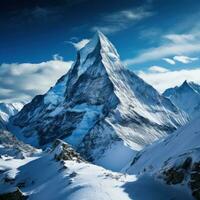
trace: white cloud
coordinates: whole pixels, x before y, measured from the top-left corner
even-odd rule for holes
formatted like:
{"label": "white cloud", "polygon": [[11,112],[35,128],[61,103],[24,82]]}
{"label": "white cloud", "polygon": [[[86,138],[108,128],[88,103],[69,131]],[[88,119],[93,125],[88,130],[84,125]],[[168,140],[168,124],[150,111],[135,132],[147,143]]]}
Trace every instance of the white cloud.
{"label": "white cloud", "polygon": [[195,34],[173,34],[173,38],[172,35],[166,35],[162,37],[168,40],[164,43],[157,47],[150,48],[141,52],[139,55],[134,58],[128,59],[123,62],[127,65],[130,65],[147,62],[149,61],[156,60],[170,56],[185,54],[187,53],[188,54],[198,52],[200,51],[200,40],[199,36]]}
{"label": "white cloud", "polygon": [[79,50],[85,46],[90,40],[88,39],[82,39],[82,40],[76,43],[76,42],[68,41],[66,42],[71,44],[78,50]]}
{"label": "white cloud", "polygon": [[111,14],[104,17],[104,20],[108,22],[116,22],[116,21],[120,22],[124,22],[126,20],[131,20],[129,21],[135,20],[139,20],[152,15],[152,12],[148,11],[147,11],[143,8],[142,7],[140,8],[129,10],[124,10],[117,12]]}
{"label": "white cloud", "polygon": [[174,65],[176,63],[173,59],[167,58],[163,58],[163,60],[172,65]]}
{"label": "white cloud", "polygon": [[54,54],[53,57],[54,60],[58,60],[63,61],[63,57],[58,54]]}
{"label": "white cloud", "polygon": [[185,80],[192,81],[197,82],[195,83],[200,83],[200,68],[196,68],[194,69],[186,69],[170,71],[169,70],[165,72],[156,72],[149,69],[148,71],[139,71],[138,74],[140,77],[159,91],[161,92],[165,92],[163,91],[168,88],[178,86],[176,85],[181,85]]}
{"label": "white cloud", "polygon": [[0,65],[0,101],[8,102],[23,101],[27,102],[31,100],[34,96],[38,94],[42,94],[47,91],[50,87],[54,85],[57,80],[64,74],[65,74],[73,63],[70,61],[66,62],[58,59],[58,55],[54,55],[55,60],[52,60],[35,64],[31,63],[20,63],[22,64],[14,63],[9,64],[5,63]]}
{"label": "white cloud", "polygon": [[162,73],[170,71],[169,70],[163,67],[157,66],[151,66],[149,69],[150,72],[157,72]]}
{"label": "white cloud", "polygon": [[180,62],[185,64],[190,63],[199,59],[196,57],[190,57],[181,55],[179,56],[174,56],[173,59]]}
{"label": "white cloud", "polygon": [[105,34],[108,34],[117,32],[121,30],[126,29],[126,26],[122,24],[118,25],[120,26],[111,25],[103,26],[95,26],[90,29],[93,31],[97,31],[99,30]]}
{"label": "white cloud", "polygon": [[82,48],[91,40],[88,39],[82,39],[82,40],[76,43],[73,43],[76,49],[80,50]]}
{"label": "white cloud", "polygon": [[168,34],[164,36],[163,37],[173,42],[174,43],[184,43],[189,41],[193,41],[195,40],[195,36],[192,34]]}
{"label": "white cloud", "polygon": [[99,24],[99,25],[92,27],[91,30],[94,31],[99,30],[106,34],[117,32],[123,30],[137,22],[145,18],[152,16],[154,13],[150,11],[143,7],[140,7],[136,9],[123,10],[109,14],[110,15],[103,16],[101,21]]}

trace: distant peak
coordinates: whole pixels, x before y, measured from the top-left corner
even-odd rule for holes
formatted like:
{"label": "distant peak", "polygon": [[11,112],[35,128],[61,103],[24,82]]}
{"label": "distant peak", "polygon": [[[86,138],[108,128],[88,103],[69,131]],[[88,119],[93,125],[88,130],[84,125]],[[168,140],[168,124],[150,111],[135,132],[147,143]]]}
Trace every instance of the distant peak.
{"label": "distant peak", "polygon": [[187,81],[188,80],[185,80],[180,87],[189,87],[189,85]]}
{"label": "distant peak", "polygon": [[185,91],[186,89],[188,91],[189,90],[193,90],[193,89],[190,84],[186,79],[179,88],[179,90],[183,91],[181,90]]}
{"label": "distant peak", "polygon": [[183,85],[188,85],[188,83],[186,79],[183,83]]}
{"label": "distant peak", "polygon": [[195,85],[200,85],[198,84],[193,81],[189,81],[185,80],[182,84],[183,85],[190,85],[188,86]]}

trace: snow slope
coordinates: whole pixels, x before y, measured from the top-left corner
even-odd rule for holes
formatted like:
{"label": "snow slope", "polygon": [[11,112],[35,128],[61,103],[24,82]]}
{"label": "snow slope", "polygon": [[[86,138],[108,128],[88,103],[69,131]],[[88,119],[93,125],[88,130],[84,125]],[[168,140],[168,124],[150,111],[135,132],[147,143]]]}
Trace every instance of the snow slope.
{"label": "snow slope", "polygon": [[200,174],[200,169],[196,166],[200,166],[200,118],[196,118],[183,127],[180,128],[175,132],[166,138],[157,142],[149,146],[142,151],[137,154],[129,165],[123,170],[131,174],[136,174],[141,175],[146,174],[158,177],[163,179],[169,184],[181,184],[189,187],[192,192],[197,191],[199,196],[200,192],[198,174]]}
{"label": "snow slope", "polygon": [[[68,149],[68,146],[65,150],[69,152],[64,157],[60,156],[63,152],[63,145],[68,145],[62,142],[56,145],[53,151],[47,152],[40,155],[41,156],[30,159],[26,159],[23,161],[16,160],[11,160],[7,163],[3,160],[0,159],[0,166],[2,166],[6,169],[0,176],[0,193],[11,190],[18,185],[23,193],[28,196],[30,200],[38,200],[42,199],[55,200],[102,200],[114,200],[118,199],[127,200],[151,200],[160,199],[164,200],[175,199],[188,200],[192,199],[187,191],[182,188],[174,186],[175,187],[168,186],[147,176],[138,179],[135,175],[126,175],[119,173],[115,173],[98,166],[88,163],[83,160],[74,152]],[[5,167],[9,163],[13,168],[9,169]],[[13,182],[5,182],[5,177]],[[75,157],[71,157],[72,153]],[[57,159],[59,155],[59,160]]]}
{"label": "snow slope", "polygon": [[200,85],[197,84],[193,82],[189,82],[185,81],[180,87],[170,88],[166,90],[163,94],[163,95],[167,97],[178,107],[183,110],[193,119],[199,116],[200,116]]}
{"label": "snow slope", "polygon": [[180,128],[168,137],[158,141],[147,147],[137,155],[138,158],[134,165],[133,164],[130,170],[129,168],[129,171],[137,174],[137,173],[142,172],[144,168],[148,169],[153,173],[158,171],[163,167],[167,166],[165,162],[166,161],[171,159],[172,160],[177,158],[181,155],[187,154],[185,156],[189,155],[194,156],[193,160],[195,161],[199,159],[200,158],[198,155],[196,158],[196,151],[198,152],[200,146],[199,142],[200,138],[200,118],[196,118],[190,122],[186,125]]}
{"label": "snow slope", "polygon": [[[113,156],[118,156],[115,152],[116,147],[124,149],[124,159],[119,159],[118,170],[126,162],[130,161],[130,153],[134,154],[130,147],[137,151],[141,149],[146,145],[172,132],[180,126],[185,124],[187,120],[186,114],[182,112],[168,99],[162,96],[151,86],[146,83],[132,72],[126,69],[122,64],[119,56],[115,48],[107,38],[102,33],[97,32],[90,42],[85,45],[77,54],[77,59],[67,74],[62,77],[46,94],[37,96],[18,113],[13,119],[13,124],[21,128],[21,134],[29,141],[33,141],[30,137],[39,142],[35,143],[43,147],[58,138],[63,139],[69,143],[88,160],[98,163],[105,163],[100,159],[107,160],[107,152],[114,152]],[[129,146],[125,146],[124,142]],[[110,164],[106,163],[107,167]]]}
{"label": "snow slope", "polygon": [[[54,149],[48,153],[44,153],[39,156],[41,157],[36,157],[33,159],[29,159],[25,162],[17,161],[18,160],[8,161],[15,163],[13,168],[9,170],[6,167],[6,162],[0,160],[0,166],[1,166],[8,170],[4,172],[1,176],[1,180],[4,184],[0,184],[0,192],[2,192],[6,189],[6,190],[11,189],[20,183],[24,186],[20,188],[25,194],[29,196],[31,200],[47,199],[51,200],[62,199],[68,200],[67,199],[73,200],[82,199],[92,200],[95,196],[95,199],[100,200],[104,199],[107,200],[119,198],[121,199],[128,200],[129,199],[127,194],[123,192],[123,188],[121,188],[125,181],[129,181],[130,177],[126,177],[121,174],[113,173],[102,168],[88,163],[82,160],[78,157],[76,161],[76,153],[67,149],[68,153],[71,153],[74,157],[69,158],[63,160],[63,156],[61,159],[57,160],[57,156],[63,153],[63,145],[68,145],[62,142],[61,144],[57,143]],[[9,184],[4,182],[5,177],[12,178],[13,182]]]}

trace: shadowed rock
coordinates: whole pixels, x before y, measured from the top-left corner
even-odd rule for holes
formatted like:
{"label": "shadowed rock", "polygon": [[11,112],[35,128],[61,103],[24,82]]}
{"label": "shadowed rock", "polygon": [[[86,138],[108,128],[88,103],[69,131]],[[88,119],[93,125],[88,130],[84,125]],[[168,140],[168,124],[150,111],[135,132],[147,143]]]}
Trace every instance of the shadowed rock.
{"label": "shadowed rock", "polygon": [[84,160],[70,145],[66,143],[61,140],[58,139],[54,142],[53,147],[51,153],[53,154],[55,159],[59,161],[62,160],[71,160],[79,162],[85,161]]}
{"label": "shadowed rock", "polygon": [[6,192],[7,193],[0,194],[0,199],[3,200],[24,200],[28,199],[28,196],[24,195],[19,188],[15,188],[11,190]]}

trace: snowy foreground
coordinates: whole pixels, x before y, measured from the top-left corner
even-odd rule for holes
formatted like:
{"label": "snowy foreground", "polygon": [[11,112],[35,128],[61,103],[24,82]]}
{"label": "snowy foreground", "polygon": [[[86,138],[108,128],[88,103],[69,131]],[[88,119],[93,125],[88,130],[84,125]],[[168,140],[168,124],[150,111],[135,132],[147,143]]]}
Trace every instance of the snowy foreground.
{"label": "snowy foreground", "polygon": [[147,175],[139,177],[121,173],[115,173],[98,166],[89,163],[75,156],[72,160],[65,160],[59,156],[62,154],[62,148],[58,145],[53,151],[41,153],[39,156],[22,159],[17,159],[2,157],[0,160],[0,167],[1,173],[0,177],[1,181],[0,188],[0,192],[12,191],[14,187],[18,186],[25,196],[29,196],[29,200],[41,200],[45,199],[52,200],[95,200],[114,200],[118,199],[123,200],[128,200],[132,199],[141,200],[151,200],[160,199],[164,200],[175,199],[192,199],[185,187],[177,186],[168,186],[159,180]]}

